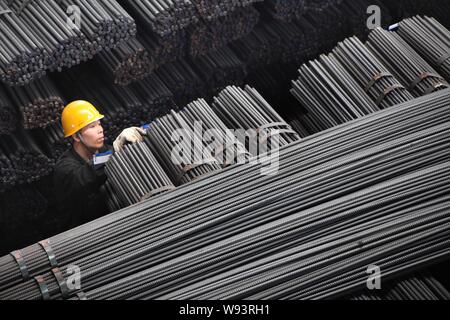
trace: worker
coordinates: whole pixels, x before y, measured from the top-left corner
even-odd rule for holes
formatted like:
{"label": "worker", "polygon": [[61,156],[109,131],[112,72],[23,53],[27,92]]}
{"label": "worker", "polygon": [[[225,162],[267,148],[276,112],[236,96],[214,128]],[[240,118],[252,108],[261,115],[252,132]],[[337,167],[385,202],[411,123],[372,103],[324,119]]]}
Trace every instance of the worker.
{"label": "worker", "polygon": [[126,129],[121,133],[115,141],[112,148],[105,144],[105,139],[101,121],[104,117],[92,104],[86,101],[75,101],[66,106],[62,114],[62,124],[65,138],[71,138],[72,147],[62,155],[56,164],[54,171],[54,179],[56,207],[59,214],[58,218],[62,223],[61,228],[69,229],[100,217],[108,213],[106,205],[106,200],[101,190],[107,179],[105,172],[105,164],[113,152],[120,152],[126,143],[134,143],[138,141],[143,141],[143,137],[146,133],[144,129],[134,127]]}

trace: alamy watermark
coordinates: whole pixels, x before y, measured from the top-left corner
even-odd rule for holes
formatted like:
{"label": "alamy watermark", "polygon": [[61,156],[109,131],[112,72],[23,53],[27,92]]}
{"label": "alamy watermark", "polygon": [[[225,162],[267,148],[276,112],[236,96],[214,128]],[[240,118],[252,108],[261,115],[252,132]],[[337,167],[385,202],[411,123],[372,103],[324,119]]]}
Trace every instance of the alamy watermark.
{"label": "alamy watermark", "polygon": [[81,290],[81,270],[78,266],[74,265],[69,265],[66,270],[67,276],[66,284],[69,291],[76,291]]}
{"label": "alamy watermark", "polygon": [[367,28],[371,30],[381,27],[381,8],[377,5],[370,5],[367,9],[366,13],[370,15],[367,20],[366,24]]}
{"label": "alamy watermark", "polygon": [[381,288],[381,268],[375,265],[369,265],[366,272],[370,275],[366,281],[367,287],[370,290],[380,290]]}
{"label": "alamy watermark", "polygon": [[79,6],[75,5],[71,5],[70,7],[69,5],[66,12],[68,16],[67,18],[67,22],[66,22],[68,27],[73,30],[75,29],[77,30],[81,30],[81,10]]}
{"label": "alamy watermark", "polygon": [[261,164],[261,175],[274,175],[278,173],[279,167],[280,131],[274,129],[268,130],[248,129],[250,130],[238,129],[227,129],[225,130],[211,129],[204,131],[202,122],[195,121],[193,129],[179,129],[172,132],[171,140],[174,144],[171,153],[171,159],[174,165],[191,166],[205,164],[213,162],[223,165],[242,164]]}

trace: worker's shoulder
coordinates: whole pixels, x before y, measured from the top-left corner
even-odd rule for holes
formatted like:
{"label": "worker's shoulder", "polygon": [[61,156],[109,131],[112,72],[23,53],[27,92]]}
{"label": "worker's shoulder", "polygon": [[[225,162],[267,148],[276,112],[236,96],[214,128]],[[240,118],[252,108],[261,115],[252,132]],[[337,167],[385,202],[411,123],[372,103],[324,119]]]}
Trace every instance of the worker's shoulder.
{"label": "worker's shoulder", "polygon": [[76,165],[82,165],[78,159],[75,156],[73,152],[72,148],[63,153],[57,161],[54,168],[55,172],[67,170],[68,168],[73,166]]}

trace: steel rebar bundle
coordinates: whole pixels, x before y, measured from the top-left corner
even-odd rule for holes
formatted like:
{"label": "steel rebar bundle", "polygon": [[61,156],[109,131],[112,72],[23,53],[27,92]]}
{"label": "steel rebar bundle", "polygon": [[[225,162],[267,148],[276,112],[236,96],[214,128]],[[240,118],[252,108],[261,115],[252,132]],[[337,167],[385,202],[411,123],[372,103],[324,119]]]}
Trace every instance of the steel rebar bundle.
{"label": "steel rebar bundle", "polygon": [[129,84],[133,81],[141,79],[150,73],[155,67],[153,60],[149,55],[148,51],[145,48],[136,38],[131,38],[131,39],[118,45],[117,47],[109,51],[103,51],[97,55],[96,59],[104,70],[106,71],[115,84],[124,86]]}
{"label": "steel rebar bundle", "polygon": [[0,140],[0,149],[2,165],[2,177],[0,190],[8,189],[16,185],[28,184],[36,181],[48,175],[52,169],[53,161],[46,156],[36,140],[30,133],[19,127],[12,135],[2,136]]}
{"label": "steel rebar bundle", "polygon": [[[272,130],[278,130],[278,142],[280,146],[286,145],[301,139],[298,135],[256,90],[247,85],[244,90],[234,86],[230,86],[224,89],[218,96],[214,98],[213,109],[214,111],[228,127],[234,129],[255,130],[258,132],[266,132],[270,138]],[[251,144],[246,146],[253,156],[258,156],[257,149]]]}
{"label": "steel rebar bundle", "polygon": [[167,114],[171,109],[175,108],[174,99],[174,95],[168,87],[158,75],[153,73],[147,77],[129,87],[139,98],[142,103],[142,108],[141,123],[147,123],[159,116]]}
{"label": "steel rebar bundle", "polygon": [[175,102],[179,105],[184,105],[190,102],[195,98],[207,96],[209,93],[207,89],[207,86],[200,76],[186,59],[181,59],[172,63],[168,63],[160,67],[155,73],[173,93]]}
{"label": "steel rebar bundle", "polygon": [[305,122],[298,119],[294,119],[290,121],[289,120],[289,124],[292,128],[294,130],[299,134],[301,138],[305,138],[312,134],[313,131],[308,129],[308,127],[303,123]]}
{"label": "steel rebar bundle", "polygon": [[251,32],[259,21],[259,12],[254,8],[250,6],[238,9],[227,15],[211,21],[199,22],[189,32],[189,46],[188,50],[190,55],[194,57],[205,54],[208,52],[217,50],[231,42],[240,38],[241,38]]}
{"label": "steel rebar bundle", "polygon": [[207,87],[209,95],[214,95],[230,84],[241,85],[243,82],[247,74],[247,69],[245,65],[237,56],[230,47],[225,47],[220,50],[195,58],[189,58],[188,62],[190,65],[200,77]]}
{"label": "steel rebar bundle", "polygon": [[166,37],[161,37],[151,32],[139,32],[137,36],[126,43],[122,43],[118,48],[110,51],[104,51],[98,56],[102,66],[109,75],[113,82],[119,85],[128,85],[133,82],[141,80],[160,67],[168,63],[181,59],[186,56],[186,50],[187,40],[186,31],[181,30]]}
{"label": "steel rebar bundle", "polygon": [[139,34],[138,39],[145,47],[154,61],[154,69],[167,63],[173,62],[186,56],[187,51],[186,47],[187,47],[188,38],[186,30],[181,30],[171,34],[169,36],[161,37],[157,35],[150,32],[144,32]]}
{"label": "steel rebar bundle", "polygon": [[324,130],[380,110],[380,109],[371,99],[338,61],[334,55],[331,54],[327,56],[323,55],[317,60],[311,61],[301,66],[299,70],[299,78],[292,82],[292,87],[291,92],[307,111],[308,113],[320,130]]}
{"label": "steel rebar bundle", "polygon": [[13,103],[18,109],[21,115],[21,121],[24,128],[29,129],[44,128],[59,121],[65,102],[60,92],[53,82],[46,76],[45,76],[25,86],[15,87],[11,87],[5,86]]}
{"label": "steel rebar bundle", "polygon": [[357,37],[351,37],[338,44],[333,53],[338,60],[355,79],[371,98],[380,108],[384,108],[413,99],[413,96],[406,89],[387,69],[364,45]]}
{"label": "steel rebar bundle", "polygon": [[450,31],[447,29],[434,18],[417,16],[412,18],[406,19],[400,22],[396,32],[417,52],[429,63],[448,81],[450,81]]}
{"label": "steel rebar bundle", "polygon": [[292,62],[301,63],[313,57],[318,51],[319,42],[317,36],[316,29],[309,20],[305,18],[293,23],[285,23],[275,20],[268,22],[264,27],[270,29],[280,37],[281,41],[281,62]]}
{"label": "steel rebar bundle", "polygon": [[207,20],[214,20],[219,18],[230,14],[238,8],[245,7],[252,5],[254,3],[261,2],[264,0],[192,0],[196,8],[200,18]]}
{"label": "steel rebar bundle", "polygon": [[450,294],[448,291],[436,278],[429,274],[414,274],[399,280],[388,284],[386,288],[382,288],[381,293],[374,293],[366,292],[357,294],[350,297],[347,299],[354,300],[450,300]]}
{"label": "steel rebar bundle", "polygon": [[94,0],[96,1],[78,0],[57,0],[64,11],[69,7],[74,5],[78,6],[83,14],[82,25],[82,31],[91,43],[91,47],[95,50],[109,49],[113,48],[122,41],[125,41],[137,34],[135,21],[121,5],[116,1]]}
{"label": "steel rebar bundle", "polygon": [[66,265],[75,264],[82,269],[82,289],[89,299],[114,298],[265,298],[316,298],[345,295],[352,289],[364,288],[367,279],[366,268],[371,263],[380,266],[386,279],[404,271],[415,269],[448,256],[449,241],[448,200],[446,196],[449,175],[448,150],[450,135],[448,123],[450,90],[443,90],[345,124],[283,148],[280,154],[280,172],[274,176],[261,175],[260,170],[266,163],[231,167],[208,177],[54,237],[38,245],[31,246],[0,259],[1,298],[6,299],[42,299],[42,293],[34,278],[21,284],[23,278],[41,275],[48,293],[47,298],[59,298],[68,293],[54,276],[66,277]]}
{"label": "steel rebar bundle", "polygon": [[106,204],[109,212],[113,213],[125,207],[127,206],[122,202],[122,201],[120,197],[118,196],[116,191],[111,184],[111,182],[107,180],[101,190],[106,200]]}
{"label": "steel rebar bundle", "polygon": [[146,30],[150,30],[162,37],[168,36],[172,33],[179,31],[198,21],[195,7],[191,0],[119,0],[119,2],[138,22],[144,26]]}
{"label": "steel rebar bundle", "polygon": [[[6,190],[15,186],[17,182],[17,173],[13,165],[11,157],[9,151],[2,147],[2,143],[0,141],[0,193]],[[3,136],[0,136],[0,140],[7,139]]]}
{"label": "steel rebar bundle", "polygon": [[450,27],[450,18],[448,14],[450,11],[450,3],[445,0],[402,0],[394,1],[382,0],[392,13],[396,15],[398,21],[404,18],[414,16],[419,14],[433,17],[437,19],[442,23],[448,28]]}
{"label": "steel rebar bundle", "polygon": [[180,117],[189,125],[192,130],[196,130],[196,123],[201,126],[202,133],[203,137],[210,130],[210,134],[208,138],[203,140],[204,146],[211,155],[224,167],[238,163],[244,164],[252,157],[247,151],[243,143],[234,140],[234,133],[232,137],[226,135],[232,135],[227,131],[230,130],[226,126],[204,99],[199,99],[189,104],[176,115]]}
{"label": "steel rebar bundle", "polygon": [[0,195],[0,205],[2,209],[0,212],[0,221],[2,234],[0,237],[1,241],[0,248],[10,248],[14,245],[12,239],[7,235],[17,233],[22,235],[20,242],[24,245],[37,241],[42,233],[39,227],[39,221],[45,218],[46,211],[48,207],[48,201],[42,194],[37,186],[31,184],[11,189]]}
{"label": "steel rebar bundle", "polygon": [[284,21],[289,22],[296,18],[296,12],[304,12],[306,7],[306,0],[268,0],[264,2],[264,10],[276,19]]}
{"label": "steel rebar bundle", "polygon": [[316,13],[320,13],[332,7],[337,6],[341,4],[343,0],[276,0],[269,0],[264,2],[264,9],[272,16],[276,19],[282,21],[289,22],[295,19],[301,19],[304,15],[309,13],[313,14]]}
{"label": "steel rebar bundle", "polygon": [[[0,26],[4,31],[1,36],[0,73],[1,80],[12,85],[23,85],[44,75],[47,70],[60,70],[64,67],[69,67],[90,59],[101,50],[112,48],[119,42],[127,39],[136,33],[136,27],[132,18],[114,1],[86,1],[62,0],[41,2],[43,1],[10,1],[8,5],[2,0],[0,4],[0,9],[4,12],[0,16]],[[77,5],[83,13],[82,28],[70,27],[67,23],[69,16],[66,11],[73,5]]]}
{"label": "steel rebar bundle", "polygon": [[110,184],[119,196],[121,201],[125,207],[145,200],[152,197],[175,188],[170,180],[146,144],[142,142],[125,146],[123,151],[114,154],[106,166],[106,172]]}
{"label": "steel rebar bundle", "polygon": [[32,131],[33,136],[37,141],[41,147],[45,155],[56,162],[62,154],[70,148],[71,144],[68,140],[64,138],[63,130],[61,124],[57,123],[49,126],[45,128],[39,129]]}
{"label": "steel rebar bundle", "polygon": [[440,75],[424,60],[397,34],[379,28],[371,32],[366,45],[372,52],[407,89],[416,97],[424,95],[434,91],[450,87],[447,81]]}
{"label": "steel rebar bundle", "polygon": [[[327,9],[327,8],[335,6],[340,4],[344,0],[318,0],[320,1],[314,0],[306,0],[305,3],[305,9],[306,11],[317,12],[321,12]],[[303,14],[301,12],[297,12],[297,18],[301,18]]]}
{"label": "steel rebar bundle", "polygon": [[18,115],[17,111],[14,107],[4,87],[0,84],[0,135],[12,133],[16,128],[18,124]]}
{"label": "steel rebar bundle", "polygon": [[233,42],[229,45],[236,54],[247,66],[253,70],[258,71],[259,68],[264,65],[268,65],[277,61],[281,54],[281,40],[277,33],[269,28],[266,28],[264,22],[255,27],[255,29],[248,35],[239,40]]}
{"label": "steel rebar bundle", "polygon": [[177,115],[176,111],[172,110],[170,114],[159,118],[152,122],[147,131],[146,143],[176,187],[198,179],[213,172],[221,169],[219,162],[211,156],[203,146],[201,142],[203,137],[199,136],[199,133],[191,128],[184,120]]}

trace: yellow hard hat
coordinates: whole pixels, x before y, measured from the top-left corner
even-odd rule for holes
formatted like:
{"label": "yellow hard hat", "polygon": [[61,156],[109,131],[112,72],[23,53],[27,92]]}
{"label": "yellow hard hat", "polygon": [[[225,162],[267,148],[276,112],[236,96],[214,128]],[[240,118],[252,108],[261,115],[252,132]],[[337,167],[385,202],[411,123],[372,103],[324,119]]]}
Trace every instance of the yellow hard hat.
{"label": "yellow hard hat", "polygon": [[79,101],[75,101],[66,106],[62,114],[62,124],[65,138],[69,137],[76,133],[88,125],[94,122],[104,118],[92,104],[86,101],[80,100]]}

